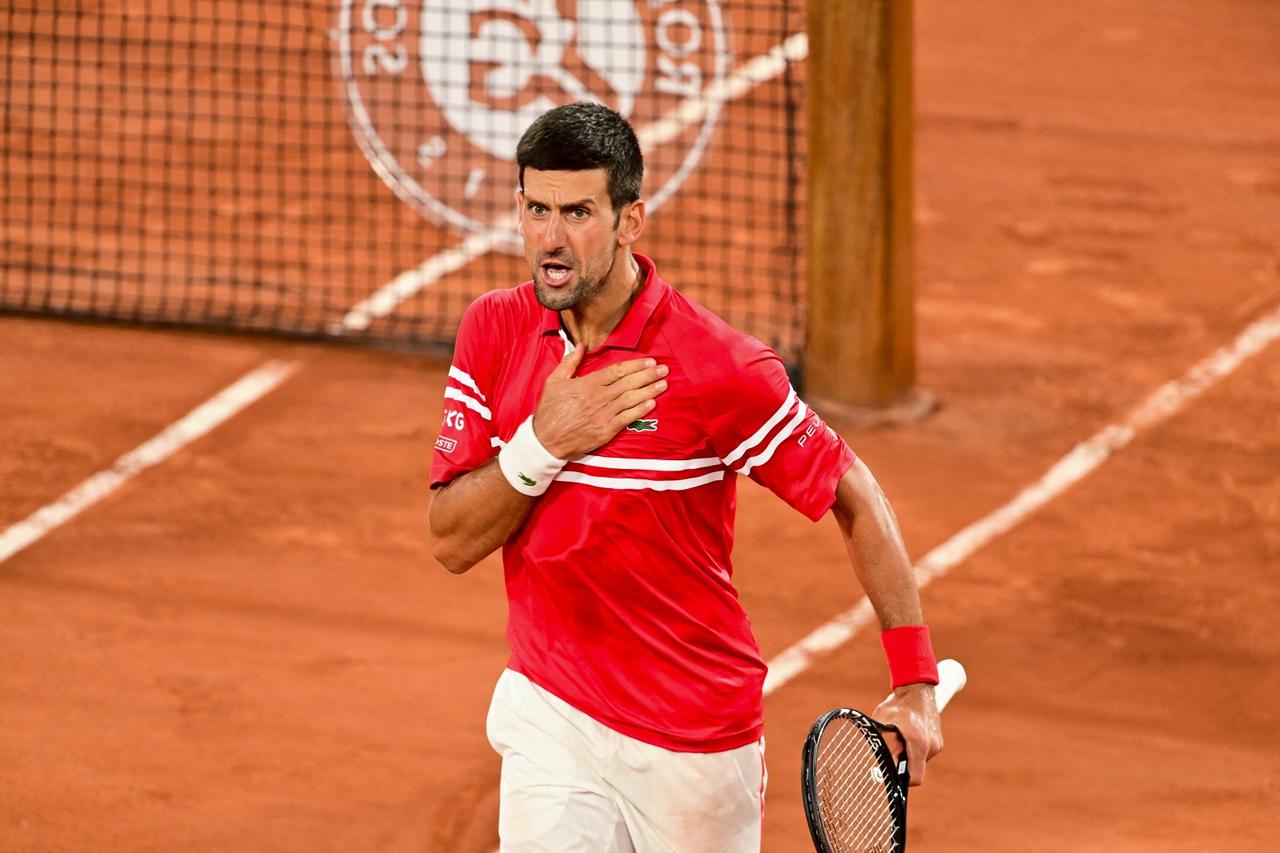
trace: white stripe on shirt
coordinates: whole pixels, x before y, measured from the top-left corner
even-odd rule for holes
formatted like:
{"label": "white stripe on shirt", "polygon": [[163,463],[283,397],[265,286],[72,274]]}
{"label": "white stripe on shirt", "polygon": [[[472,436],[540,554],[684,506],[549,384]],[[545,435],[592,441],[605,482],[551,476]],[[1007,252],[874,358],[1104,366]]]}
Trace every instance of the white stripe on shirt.
{"label": "white stripe on shirt", "polygon": [[756,432],[743,442],[732,452],[723,459],[724,464],[731,465],[763,441],[768,434],[787,413],[798,399],[795,389],[790,387],[790,392],[782,405]]}
{"label": "white stripe on shirt", "polygon": [[720,470],[696,477],[676,480],[652,480],[633,478],[595,476],[575,471],[562,470],[554,479],[559,482],[580,484],[608,489],[627,490],[681,491],[723,480],[725,472]]}
{"label": "white stripe on shirt", "polygon": [[749,475],[754,467],[767,463],[783,440],[792,434],[808,414],[807,406],[800,401],[797,413],[789,423],[781,430],[775,436],[763,452],[753,457],[737,471],[743,475]]}
{"label": "white stripe on shirt", "polygon": [[681,471],[701,469],[721,465],[721,459],[714,457],[683,459],[653,459],[585,455],[570,462],[594,467],[621,470]]}
{"label": "white stripe on shirt", "polygon": [[468,387],[475,392],[482,402],[487,403],[487,398],[470,375],[455,366],[451,365],[448,372],[449,377]]}
{"label": "white stripe on shirt", "polygon": [[445,399],[453,399],[462,403],[469,409],[481,415],[486,421],[492,421],[492,412],[485,406],[456,388],[446,387],[444,393]]}

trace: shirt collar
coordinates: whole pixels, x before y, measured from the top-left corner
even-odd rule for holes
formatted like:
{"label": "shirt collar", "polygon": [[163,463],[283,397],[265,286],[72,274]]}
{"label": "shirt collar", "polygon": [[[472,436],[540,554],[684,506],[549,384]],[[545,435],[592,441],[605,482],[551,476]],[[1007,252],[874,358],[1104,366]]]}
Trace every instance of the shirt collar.
{"label": "shirt collar", "polygon": [[[657,272],[655,263],[648,257],[638,253],[633,253],[644,278],[640,293],[603,344],[601,348],[635,349],[648,322],[670,288]],[[558,334],[561,327],[560,312],[543,308],[542,334]]]}

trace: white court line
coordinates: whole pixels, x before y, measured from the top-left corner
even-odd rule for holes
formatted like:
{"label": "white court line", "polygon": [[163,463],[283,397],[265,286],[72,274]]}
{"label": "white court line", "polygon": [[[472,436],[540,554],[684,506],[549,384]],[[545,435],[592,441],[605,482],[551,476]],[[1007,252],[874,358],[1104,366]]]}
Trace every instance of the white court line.
{"label": "white court line", "polygon": [[46,505],[0,533],[0,564],[77,515],[113,493],[134,476],[156,465],[207,433],[274,389],[296,370],[298,364],[272,360],[244,376],[135,449],[119,457],[112,466],[93,475],[55,501]]}
{"label": "white court line", "polygon": [[[1164,421],[1280,337],[1280,308],[1276,308],[1247,327],[1231,342],[1190,368],[1182,377],[1164,384],[1117,421],[1080,443],[1035,482],[1002,507],[965,528],[927,554],[914,568],[921,589],[946,573],[996,537],[1013,528],[1046,503],[1089,474],[1140,433]],[[865,596],[852,608],[824,624],[771,660],[763,691],[769,695],[806,670],[817,657],[837,648],[874,620],[875,614]]]}
{"label": "white court line", "polygon": [[511,214],[499,220],[491,231],[469,235],[459,245],[436,254],[418,266],[405,271],[348,310],[342,320],[329,326],[329,333],[336,335],[367,329],[375,320],[389,315],[403,302],[450,273],[460,270],[473,260],[486,254],[506,239],[507,232],[516,225],[515,215]]}
{"label": "white court line", "polygon": [[[340,321],[329,326],[330,333],[336,335],[365,330],[376,320],[390,314],[403,302],[447,275],[464,267],[473,260],[486,254],[505,239],[517,223],[515,213],[509,213],[494,222],[490,230],[468,236],[459,245],[431,257],[418,266],[405,271],[351,308]],[[675,139],[686,129],[701,122],[709,110],[743,96],[756,86],[781,74],[790,64],[807,58],[808,42],[806,33],[795,33],[765,53],[755,57],[724,77],[713,82],[699,96],[686,99],[675,110],[636,130],[642,148],[648,149]]]}

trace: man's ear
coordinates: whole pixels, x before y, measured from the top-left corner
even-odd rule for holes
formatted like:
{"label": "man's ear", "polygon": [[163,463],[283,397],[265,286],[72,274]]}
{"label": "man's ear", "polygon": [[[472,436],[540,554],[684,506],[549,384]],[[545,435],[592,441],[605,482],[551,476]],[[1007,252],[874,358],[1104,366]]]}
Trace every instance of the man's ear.
{"label": "man's ear", "polygon": [[629,246],[633,244],[640,238],[645,226],[647,213],[644,199],[639,199],[625,206],[619,218],[618,233],[618,244],[624,246]]}
{"label": "man's ear", "polygon": [[516,203],[514,212],[517,229],[521,234],[525,224],[524,209],[525,211],[525,196],[522,188],[517,186],[514,193]]}

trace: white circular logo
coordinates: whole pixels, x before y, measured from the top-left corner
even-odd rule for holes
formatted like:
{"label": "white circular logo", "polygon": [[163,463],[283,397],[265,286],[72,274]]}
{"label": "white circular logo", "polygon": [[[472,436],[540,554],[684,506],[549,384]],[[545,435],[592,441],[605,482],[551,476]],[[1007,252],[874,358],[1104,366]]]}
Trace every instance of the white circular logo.
{"label": "white circular logo", "polygon": [[[339,71],[355,137],[376,172],[398,196],[434,222],[470,232],[486,233],[514,206],[515,152],[520,136],[538,116],[557,105],[593,100],[613,108],[633,123],[645,152],[648,208],[653,211],[673,195],[701,158],[714,128],[723,94],[719,92],[729,59],[718,0],[420,0],[342,0],[338,27]],[[521,244],[513,228],[498,242],[503,249],[518,252]]]}

